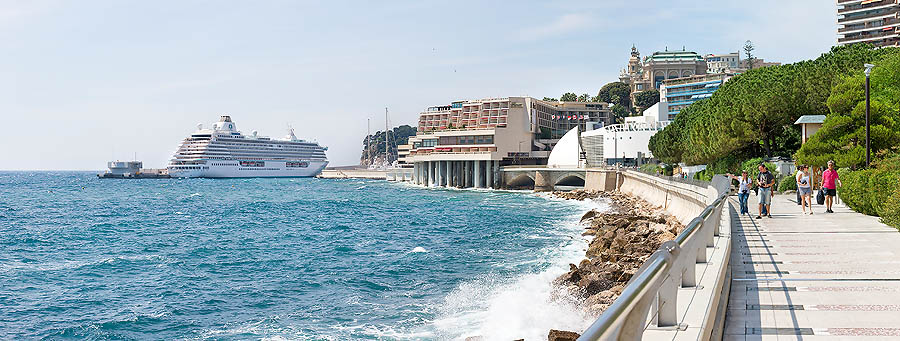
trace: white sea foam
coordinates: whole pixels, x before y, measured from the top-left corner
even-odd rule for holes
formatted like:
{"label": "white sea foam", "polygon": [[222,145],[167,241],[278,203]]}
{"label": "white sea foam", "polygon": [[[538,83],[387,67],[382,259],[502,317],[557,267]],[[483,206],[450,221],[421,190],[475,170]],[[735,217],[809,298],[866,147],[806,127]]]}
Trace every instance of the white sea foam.
{"label": "white sea foam", "polygon": [[462,340],[471,336],[481,336],[485,340],[510,340],[515,339],[538,340],[545,339],[550,329],[582,331],[594,321],[595,317],[585,313],[577,299],[555,287],[552,283],[555,278],[568,271],[568,264],[577,263],[583,258],[588,239],[581,236],[583,229],[577,222],[584,210],[592,209],[605,210],[610,207],[602,200],[569,201],[578,213],[557,227],[561,233],[571,236],[559,247],[544,250],[535,258],[553,265],[538,273],[527,273],[514,278],[500,278],[493,274],[463,283],[447,295],[442,305],[437,307],[438,315],[432,326],[440,339]]}

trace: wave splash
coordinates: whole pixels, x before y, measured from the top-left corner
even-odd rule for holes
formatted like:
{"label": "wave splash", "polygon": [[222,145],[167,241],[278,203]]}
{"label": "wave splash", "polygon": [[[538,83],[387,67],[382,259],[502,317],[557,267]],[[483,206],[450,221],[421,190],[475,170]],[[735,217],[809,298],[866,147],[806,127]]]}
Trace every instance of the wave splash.
{"label": "wave splash", "polygon": [[[560,275],[568,271],[568,264],[577,263],[583,258],[588,240],[580,236],[583,227],[578,224],[579,214],[560,226],[563,231],[578,236],[559,248],[543,251],[541,261],[551,265],[541,272],[522,274],[514,278],[505,279],[495,275],[490,275],[463,283],[445,297],[444,304],[438,307],[438,317],[432,325],[440,339],[464,340],[468,337],[480,336],[485,340],[512,340],[516,339],[537,340],[546,339],[550,329],[577,331],[585,330],[596,318],[581,309],[580,300],[551,283]],[[571,203],[578,208],[605,210],[610,208],[605,202],[583,201]]]}

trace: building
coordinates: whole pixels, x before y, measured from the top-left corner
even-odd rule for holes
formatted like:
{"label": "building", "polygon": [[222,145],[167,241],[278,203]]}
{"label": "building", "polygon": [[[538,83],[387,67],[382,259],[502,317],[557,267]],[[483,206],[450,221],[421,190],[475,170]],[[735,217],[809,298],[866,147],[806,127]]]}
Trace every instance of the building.
{"label": "building", "polygon": [[801,135],[802,143],[804,143],[823,126],[824,122],[826,118],[826,115],[803,115],[793,124],[797,124],[801,125]]}
{"label": "building", "polygon": [[[770,66],[775,66],[782,64],[779,62],[767,62],[763,59],[759,58],[753,58],[752,63],[752,69],[755,69]],[[751,61],[747,59],[741,59],[739,68],[732,70],[733,72],[738,73],[744,72],[751,69]]]}
{"label": "building", "polygon": [[617,164],[630,165],[639,165],[650,161],[652,154],[649,148],[649,139],[671,122],[667,120],[668,112],[665,102],[660,102],[643,111],[642,116],[632,117],[627,117],[625,123],[606,126],[590,131],[586,131],[581,134],[581,143],[584,150],[587,167],[603,167]]}
{"label": "building", "polygon": [[700,55],[694,52],[684,50],[680,51],[671,51],[655,52],[641,60],[639,51],[633,46],[627,67],[620,74],[620,81],[630,85],[633,103],[635,94],[647,90],[658,89],[664,80],[706,74],[708,69],[705,59]]}
{"label": "building", "polygon": [[732,73],[721,73],[717,74],[710,74],[680,78],[666,80],[661,87],[660,92],[660,102],[667,102],[667,115],[666,120],[674,120],[676,116],[682,109],[699,100],[710,97],[719,87],[736,74]]}
{"label": "building", "polygon": [[412,147],[404,161],[414,165],[414,182],[418,184],[457,187],[497,187],[499,179],[496,173],[501,165],[521,164],[530,165],[546,164],[551,149],[565,133],[575,127],[583,130],[613,123],[614,119],[607,103],[587,102],[548,102],[529,97],[505,97],[453,102],[449,105],[430,107],[420,114],[416,136],[409,138]]}
{"label": "building", "polygon": [[412,167],[412,165],[406,161],[412,147],[412,144],[397,145],[398,156],[397,163],[397,167],[404,168]]}
{"label": "building", "polygon": [[707,66],[707,73],[712,74],[729,72],[733,72],[741,68],[741,58],[739,52],[732,52],[734,53],[720,54],[708,54],[704,56]]}
{"label": "building", "polygon": [[837,0],[837,10],[838,36],[837,41],[838,45],[842,45],[863,42],[882,47],[887,46],[900,46],[900,8],[900,0]]}

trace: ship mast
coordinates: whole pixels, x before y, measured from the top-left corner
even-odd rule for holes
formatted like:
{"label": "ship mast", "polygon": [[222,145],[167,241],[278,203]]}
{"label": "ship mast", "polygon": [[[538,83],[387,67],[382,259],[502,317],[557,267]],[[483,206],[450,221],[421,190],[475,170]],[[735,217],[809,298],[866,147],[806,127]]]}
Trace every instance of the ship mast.
{"label": "ship mast", "polygon": [[389,130],[388,113],[388,109],[386,106],[385,111],[385,152],[384,167],[387,168],[390,164],[389,154],[390,155],[388,140],[389,142]]}
{"label": "ship mast", "polygon": [[367,127],[366,148],[366,165],[367,167],[372,164],[371,163],[371,133],[370,122],[370,118],[367,118]]}

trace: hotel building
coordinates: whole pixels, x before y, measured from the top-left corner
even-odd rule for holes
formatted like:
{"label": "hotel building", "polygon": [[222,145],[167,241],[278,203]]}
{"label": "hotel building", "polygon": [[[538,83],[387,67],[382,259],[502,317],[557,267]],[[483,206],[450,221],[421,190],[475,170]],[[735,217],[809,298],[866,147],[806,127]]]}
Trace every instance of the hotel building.
{"label": "hotel building", "polygon": [[838,45],[844,45],[862,42],[869,43],[879,47],[890,46],[900,46],[900,0],[837,0]]}
{"label": "hotel building", "polygon": [[682,109],[699,100],[710,97],[717,89],[729,79],[737,74],[731,73],[720,73],[665,80],[660,88],[660,102],[667,102],[667,115],[666,120],[670,121],[674,120],[676,116]]}
{"label": "hotel building", "polygon": [[453,102],[448,105],[430,107],[420,114],[416,136],[409,139],[412,146],[405,158],[405,162],[414,164],[413,182],[423,185],[458,187],[482,187],[499,188],[499,166],[516,164],[531,165],[545,164],[552,148],[567,131],[577,126],[581,130],[614,123],[614,118],[607,103],[587,102],[548,102],[529,97],[505,97]]}

